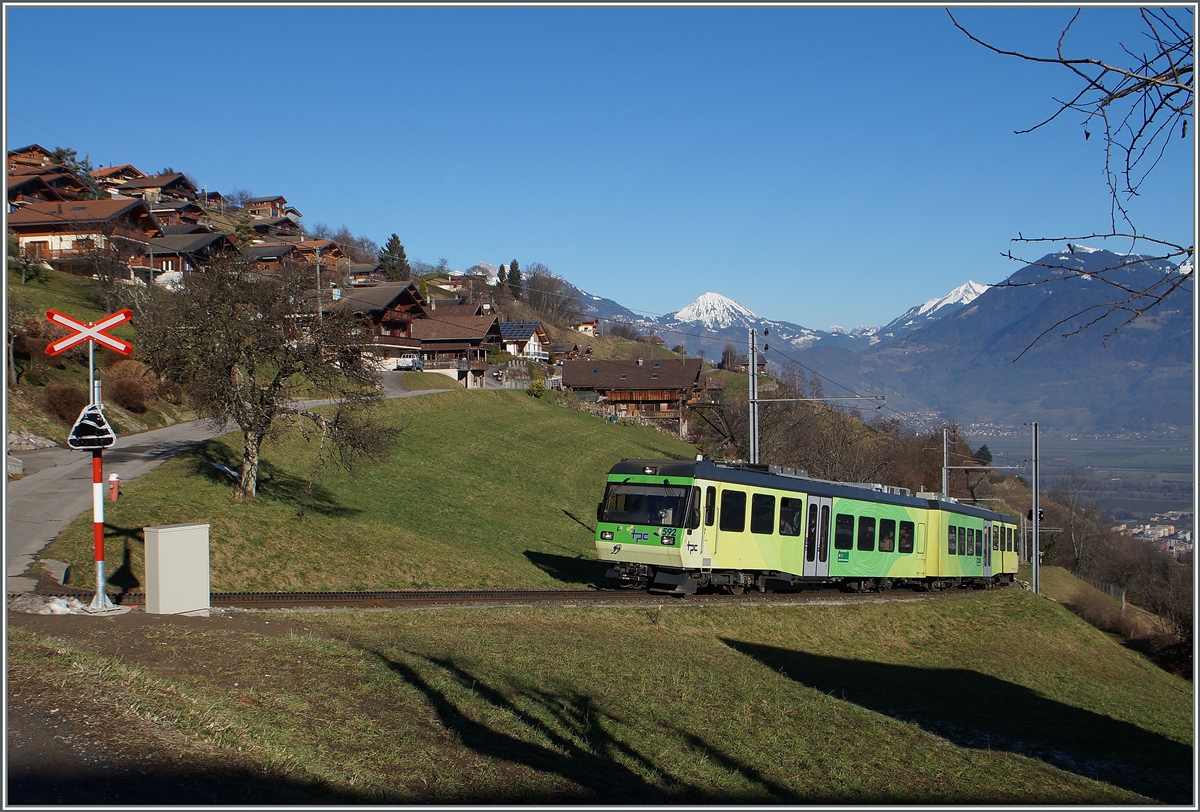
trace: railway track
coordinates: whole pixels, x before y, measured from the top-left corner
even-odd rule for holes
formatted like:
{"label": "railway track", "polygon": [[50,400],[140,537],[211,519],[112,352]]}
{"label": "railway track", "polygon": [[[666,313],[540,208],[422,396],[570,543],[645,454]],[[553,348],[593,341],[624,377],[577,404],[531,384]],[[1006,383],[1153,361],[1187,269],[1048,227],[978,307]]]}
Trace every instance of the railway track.
{"label": "railway track", "polygon": [[[644,590],[591,588],[586,589],[401,590],[389,591],[211,593],[210,606],[214,608],[264,609],[327,608],[417,608],[421,607],[555,604],[631,604],[648,603],[695,606],[703,605],[774,604],[851,604],[904,600],[926,600],[950,597],[971,591],[957,589],[941,592],[919,593],[904,589],[873,593],[847,594],[832,588],[815,588],[786,592],[749,592],[743,595],[699,595],[679,596],[648,592]],[[37,590],[36,594],[46,597],[73,597],[85,603],[90,602],[94,592],[60,588]],[[145,606],[145,595],[139,591],[109,595],[116,604],[141,608]]]}

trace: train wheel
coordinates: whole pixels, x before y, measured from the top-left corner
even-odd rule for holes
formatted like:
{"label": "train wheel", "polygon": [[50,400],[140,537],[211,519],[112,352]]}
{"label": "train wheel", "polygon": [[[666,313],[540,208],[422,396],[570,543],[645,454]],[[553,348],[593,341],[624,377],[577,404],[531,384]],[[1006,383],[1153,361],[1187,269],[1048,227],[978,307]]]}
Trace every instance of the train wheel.
{"label": "train wheel", "polygon": [[726,587],[730,595],[743,595],[745,592],[745,586],[741,584],[731,584]]}

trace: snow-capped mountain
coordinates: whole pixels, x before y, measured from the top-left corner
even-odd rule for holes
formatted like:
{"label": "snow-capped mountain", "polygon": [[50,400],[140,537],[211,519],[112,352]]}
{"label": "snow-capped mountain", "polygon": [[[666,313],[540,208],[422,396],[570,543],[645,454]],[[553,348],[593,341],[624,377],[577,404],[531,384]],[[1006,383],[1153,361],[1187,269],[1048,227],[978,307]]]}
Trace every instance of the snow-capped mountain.
{"label": "snow-capped mountain", "polygon": [[969,280],[942,297],[931,299],[920,305],[913,307],[897,318],[870,334],[876,341],[884,337],[891,337],[905,333],[936,320],[952,315],[962,309],[988,290],[989,286]]}
{"label": "snow-capped mountain", "polygon": [[700,323],[709,329],[724,329],[735,325],[745,327],[758,323],[761,319],[749,309],[729,298],[717,293],[706,292],[690,304],[672,314],[668,314],[662,318],[682,322]]}

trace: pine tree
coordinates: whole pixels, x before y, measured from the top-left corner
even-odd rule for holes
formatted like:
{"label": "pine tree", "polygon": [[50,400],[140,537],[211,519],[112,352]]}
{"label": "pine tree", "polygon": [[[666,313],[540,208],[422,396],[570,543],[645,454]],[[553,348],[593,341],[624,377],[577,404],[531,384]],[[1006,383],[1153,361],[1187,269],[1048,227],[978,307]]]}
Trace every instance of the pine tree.
{"label": "pine tree", "polygon": [[388,279],[396,281],[408,281],[411,276],[411,268],[407,259],[405,250],[397,234],[393,233],[378,254],[378,260]]}
{"label": "pine tree", "polygon": [[509,289],[514,299],[520,300],[522,291],[520,267],[516,259],[510,263],[507,281]]}
{"label": "pine tree", "polygon": [[252,224],[252,219],[248,212],[243,210],[238,216],[235,225],[234,239],[239,248],[243,248],[251,244],[254,240],[255,234]]}
{"label": "pine tree", "polygon": [[502,263],[499,267],[498,272],[496,286],[498,289],[502,289],[506,287],[507,283],[506,272],[507,274],[506,268]]}

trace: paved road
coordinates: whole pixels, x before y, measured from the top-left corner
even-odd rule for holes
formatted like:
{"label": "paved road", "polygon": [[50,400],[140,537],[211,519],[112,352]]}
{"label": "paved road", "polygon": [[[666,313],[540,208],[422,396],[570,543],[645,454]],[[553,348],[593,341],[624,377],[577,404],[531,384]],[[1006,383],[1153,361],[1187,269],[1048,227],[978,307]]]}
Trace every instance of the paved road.
{"label": "paved road", "polygon": [[[6,500],[5,550],[7,589],[11,592],[32,590],[33,580],[20,577],[34,561],[38,553],[76,517],[91,508],[92,496],[91,454],[62,448],[50,448],[16,453],[24,464],[26,477],[7,483]],[[187,447],[232,429],[214,430],[204,421],[196,421],[118,438],[113,447],[105,451],[103,458],[105,483],[110,473],[117,473],[123,483],[146,473]],[[405,391],[398,373],[383,373],[384,397],[391,398],[418,396],[452,390]]]}

